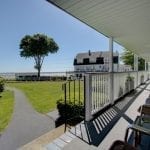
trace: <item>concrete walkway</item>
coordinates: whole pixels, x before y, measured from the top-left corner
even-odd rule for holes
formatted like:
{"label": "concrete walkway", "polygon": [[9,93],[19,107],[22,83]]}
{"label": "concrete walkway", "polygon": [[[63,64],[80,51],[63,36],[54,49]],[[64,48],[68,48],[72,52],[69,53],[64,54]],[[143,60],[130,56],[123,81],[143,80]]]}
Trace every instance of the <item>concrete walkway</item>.
{"label": "concrete walkway", "polygon": [[22,146],[23,145],[29,142],[45,133],[55,128],[55,124],[54,120],[33,110],[32,106],[28,103],[28,101],[26,97],[20,90],[9,88],[9,89],[14,91],[15,103],[14,110],[11,122],[10,121],[9,125],[2,135],[0,137],[0,150],[15,150]]}

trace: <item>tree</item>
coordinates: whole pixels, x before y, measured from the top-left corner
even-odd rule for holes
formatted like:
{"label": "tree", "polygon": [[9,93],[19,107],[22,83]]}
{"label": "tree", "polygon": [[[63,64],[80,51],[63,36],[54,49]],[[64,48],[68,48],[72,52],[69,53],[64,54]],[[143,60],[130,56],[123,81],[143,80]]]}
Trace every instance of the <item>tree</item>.
{"label": "tree", "polygon": [[[126,49],[124,49],[124,51],[121,57],[121,60],[125,63],[123,64],[130,65],[131,65],[133,70],[134,68],[134,54],[130,51]],[[138,58],[138,66],[139,70],[144,70],[145,68],[145,62],[143,58]]]}
{"label": "tree", "polygon": [[45,56],[48,56],[49,53],[55,53],[57,52],[59,48],[56,42],[51,38],[43,34],[33,34],[35,35],[30,36],[32,35],[27,35],[22,38],[20,44],[20,49],[23,49],[20,52],[20,56],[23,57],[27,58],[31,58],[33,57],[35,61],[35,65],[34,68],[38,70],[38,78],[40,81],[40,75],[41,69]]}
{"label": "tree", "polygon": [[4,80],[1,76],[0,79],[0,93],[4,91]]}
{"label": "tree", "polygon": [[132,69],[134,69],[134,55],[131,51],[124,49],[124,51],[121,57],[121,60],[125,63],[123,64],[130,65],[132,66]]}

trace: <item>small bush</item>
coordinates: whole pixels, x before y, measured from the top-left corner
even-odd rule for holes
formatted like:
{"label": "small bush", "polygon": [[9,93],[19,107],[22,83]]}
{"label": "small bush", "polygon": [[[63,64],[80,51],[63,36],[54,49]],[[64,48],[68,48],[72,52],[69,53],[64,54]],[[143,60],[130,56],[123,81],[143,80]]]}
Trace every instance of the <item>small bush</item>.
{"label": "small bush", "polygon": [[4,88],[4,79],[0,77],[0,93],[3,92]]}
{"label": "small bush", "polygon": [[127,76],[127,79],[125,80],[129,81],[133,81],[134,79],[135,78],[131,76]]}
{"label": "small bush", "polygon": [[84,114],[84,108],[82,104],[83,103],[77,104],[72,103],[74,102],[67,102],[65,106],[65,104],[63,100],[58,100],[57,103],[57,108],[59,112],[60,117],[68,119],[73,118],[79,116],[83,116]]}

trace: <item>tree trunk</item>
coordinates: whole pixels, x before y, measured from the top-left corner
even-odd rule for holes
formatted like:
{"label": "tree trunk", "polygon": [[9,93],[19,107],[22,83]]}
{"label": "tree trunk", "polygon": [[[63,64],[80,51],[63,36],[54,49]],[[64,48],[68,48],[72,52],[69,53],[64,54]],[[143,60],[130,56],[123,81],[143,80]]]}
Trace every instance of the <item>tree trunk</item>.
{"label": "tree trunk", "polygon": [[37,69],[38,73],[38,77],[37,75],[38,78],[38,81],[40,81],[40,74],[42,65],[44,58],[45,57],[41,57],[40,55],[36,57],[35,58],[35,64],[34,68]]}
{"label": "tree trunk", "polygon": [[38,81],[40,81],[40,74],[41,68],[39,66],[38,71]]}

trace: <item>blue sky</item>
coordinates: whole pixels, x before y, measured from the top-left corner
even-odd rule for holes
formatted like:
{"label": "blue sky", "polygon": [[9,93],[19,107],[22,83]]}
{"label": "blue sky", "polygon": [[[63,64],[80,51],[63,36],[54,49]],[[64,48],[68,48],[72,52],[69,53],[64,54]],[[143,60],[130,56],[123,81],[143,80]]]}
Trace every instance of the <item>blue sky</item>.
{"label": "blue sky", "polygon": [[[33,35],[37,33],[43,33],[53,38],[59,46],[59,51],[55,54],[49,54],[49,56],[45,58],[42,70],[47,72],[56,71],[66,71],[73,70],[73,60],[77,53],[83,52],[87,52],[88,50],[95,51],[104,51],[108,50],[108,39],[104,36],[70,16],[44,0],[4,0],[0,2],[0,72],[26,72],[35,71],[34,67],[34,63],[33,59],[27,59],[20,57],[19,52],[20,54],[19,44],[21,39],[27,34]],[[114,44],[114,50],[117,50],[121,52],[122,48],[119,44]]]}

